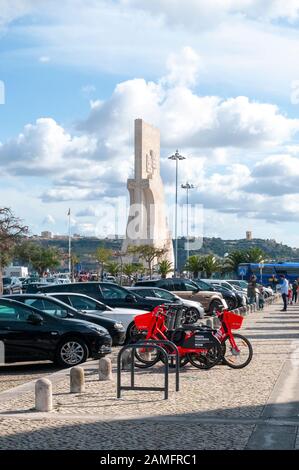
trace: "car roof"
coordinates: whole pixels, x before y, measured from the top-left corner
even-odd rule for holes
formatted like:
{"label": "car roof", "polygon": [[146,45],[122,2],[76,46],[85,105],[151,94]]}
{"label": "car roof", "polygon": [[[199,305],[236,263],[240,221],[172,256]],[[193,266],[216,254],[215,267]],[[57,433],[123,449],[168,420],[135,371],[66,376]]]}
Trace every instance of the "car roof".
{"label": "car roof", "polygon": [[[41,294],[34,294],[27,293],[29,294],[12,294],[7,296],[3,296],[3,298],[7,298],[13,300],[14,300],[14,296],[16,298],[28,298],[45,299],[45,298],[49,300],[59,304],[65,307],[68,307],[68,309],[73,311],[77,313],[77,310],[73,307],[59,300],[47,293]],[[25,305],[21,302],[17,302],[20,303],[23,305]]]}
{"label": "car roof", "polygon": [[27,305],[23,303],[5,296],[1,296],[0,299],[0,305],[2,300],[3,300],[10,303],[19,305],[20,306],[27,308],[34,311],[36,313],[40,314],[40,313],[44,314],[49,317],[51,316],[47,314],[47,313],[40,310],[32,306]]}

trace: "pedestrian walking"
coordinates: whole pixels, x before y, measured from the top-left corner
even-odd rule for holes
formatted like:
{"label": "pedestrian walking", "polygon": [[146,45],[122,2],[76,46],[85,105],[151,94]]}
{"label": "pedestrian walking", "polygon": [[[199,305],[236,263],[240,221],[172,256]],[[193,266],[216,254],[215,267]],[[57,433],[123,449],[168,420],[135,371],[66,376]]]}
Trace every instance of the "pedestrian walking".
{"label": "pedestrian walking", "polygon": [[282,310],[283,311],[287,311],[288,296],[289,290],[289,282],[286,278],[285,275],[281,275],[280,277],[282,280],[281,291],[284,307]]}
{"label": "pedestrian walking", "polygon": [[297,303],[298,295],[298,290],[299,286],[297,281],[295,280],[292,286],[292,301],[293,303]]}
{"label": "pedestrian walking", "polygon": [[249,304],[252,304],[256,302],[256,287],[257,289],[256,276],[254,275],[252,275],[248,283],[247,289],[247,293],[249,301]]}
{"label": "pedestrian walking", "polygon": [[258,296],[259,300],[258,305],[259,303],[259,309],[264,309],[264,300],[265,298],[264,291],[265,293],[264,288],[261,284],[258,289],[259,290],[259,294]]}
{"label": "pedestrian walking", "polygon": [[288,293],[288,304],[292,305],[293,302],[292,301],[293,292],[292,288],[292,284],[290,283],[289,282]]}

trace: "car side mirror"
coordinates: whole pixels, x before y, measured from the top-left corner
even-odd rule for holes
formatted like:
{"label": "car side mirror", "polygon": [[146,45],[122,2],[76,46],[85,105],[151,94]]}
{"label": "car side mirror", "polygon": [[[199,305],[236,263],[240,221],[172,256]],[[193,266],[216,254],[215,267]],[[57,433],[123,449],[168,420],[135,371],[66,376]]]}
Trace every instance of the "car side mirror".
{"label": "car side mirror", "polygon": [[43,321],[43,317],[38,314],[34,313],[33,313],[29,315],[27,319],[27,322],[35,325],[41,324]]}
{"label": "car side mirror", "polygon": [[126,299],[125,297],[126,302],[136,302],[136,298],[135,296],[131,294],[127,294]]}

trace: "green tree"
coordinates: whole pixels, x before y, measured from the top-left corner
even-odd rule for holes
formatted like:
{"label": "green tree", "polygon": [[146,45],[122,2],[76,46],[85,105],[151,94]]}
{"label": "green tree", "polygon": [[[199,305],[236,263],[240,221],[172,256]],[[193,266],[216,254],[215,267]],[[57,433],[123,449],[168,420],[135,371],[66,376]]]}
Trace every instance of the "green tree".
{"label": "green tree", "polygon": [[207,255],[202,257],[201,260],[202,269],[205,273],[207,278],[211,278],[212,274],[221,271],[222,267],[220,260],[218,258],[211,254],[212,255]]}
{"label": "green tree", "polygon": [[265,257],[265,253],[261,249],[257,247],[253,247],[248,250],[236,250],[230,253],[226,258],[224,262],[223,268],[224,272],[233,272],[238,276],[238,267],[240,263],[259,263],[264,261]]}
{"label": "green tree", "polygon": [[28,227],[23,225],[22,221],[19,218],[15,217],[10,208],[0,208],[0,295],[4,294],[3,293],[3,269],[10,261],[13,255],[14,249],[16,245],[22,238],[22,237],[28,233]]}
{"label": "green tree", "polygon": [[259,263],[264,262],[265,258],[265,254],[261,249],[257,247],[253,247],[246,252],[246,262],[251,263]]}
{"label": "green tree", "polygon": [[110,275],[111,274],[113,276],[117,276],[119,274],[120,270],[120,264],[114,261],[111,261],[106,264],[106,269]]}
{"label": "green tree", "polygon": [[41,276],[48,270],[53,270],[58,268],[61,264],[62,254],[58,250],[54,248],[50,248],[39,246],[34,253],[31,259],[31,263],[33,268],[38,272],[39,276]]}
{"label": "green tree", "polygon": [[128,253],[137,255],[140,259],[145,261],[148,267],[149,275],[151,279],[152,277],[153,264],[155,260],[158,260],[167,253],[168,250],[165,248],[157,248],[151,245],[139,245],[141,246],[132,247],[132,246],[128,248]]}
{"label": "green tree", "polygon": [[232,272],[236,274],[237,276],[238,272],[238,267],[240,263],[243,263],[247,261],[246,255],[246,251],[236,250],[232,252],[228,254],[228,255],[225,259],[223,266],[223,271],[226,272]]}
{"label": "green tree", "polygon": [[140,263],[128,263],[123,265],[123,273],[127,276],[128,276],[130,284],[132,283],[133,277],[136,274],[144,272],[144,266]]}
{"label": "green tree", "polygon": [[186,270],[189,272],[191,272],[194,278],[198,278],[199,274],[203,269],[202,261],[202,257],[201,257],[197,255],[193,255],[189,257],[185,265]]}
{"label": "green tree", "polygon": [[102,247],[98,247],[95,253],[95,257],[97,261],[98,261],[100,265],[101,279],[103,280],[105,266],[113,255],[113,251],[109,249]]}
{"label": "green tree", "polygon": [[173,270],[173,263],[172,263],[166,259],[162,259],[158,264],[158,273],[160,274],[162,278],[166,278],[167,276],[167,274],[171,273]]}
{"label": "green tree", "polygon": [[32,266],[32,259],[36,258],[39,256],[40,250],[40,245],[31,241],[27,240],[26,240],[21,243],[15,246],[14,252],[14,256],[18,261],[19,263],[23,264],[27,264]]}

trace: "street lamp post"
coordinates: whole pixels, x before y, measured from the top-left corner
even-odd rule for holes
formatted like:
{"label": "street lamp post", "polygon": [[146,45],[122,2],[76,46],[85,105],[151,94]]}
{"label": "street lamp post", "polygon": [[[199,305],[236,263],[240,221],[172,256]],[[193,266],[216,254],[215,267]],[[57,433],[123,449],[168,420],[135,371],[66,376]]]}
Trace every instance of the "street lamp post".
{"label": "street lamp post", "polygon": [[186,189],[186,193],[187,211],[187,222],[186,220],[187,226],[187,260],[188,262],[189,254],[189,191],[192,189],[194,189],[194,185],[187,182],[186,184],[182,184],[181,187],[182,189]]}
{"label": "street lamp post", "polygon": [[178,249],[177,228],[177,210],[178,190],[178,161],[183,159],[184,161],[185,157],[179,154],[178,150],[176,150],[175,154],[174,154],[169,157],[167,157],[171,160],[175,160],[176,162],[176,180],[175,201],[175,261],[175,276],[177,272],[178,253]]}

